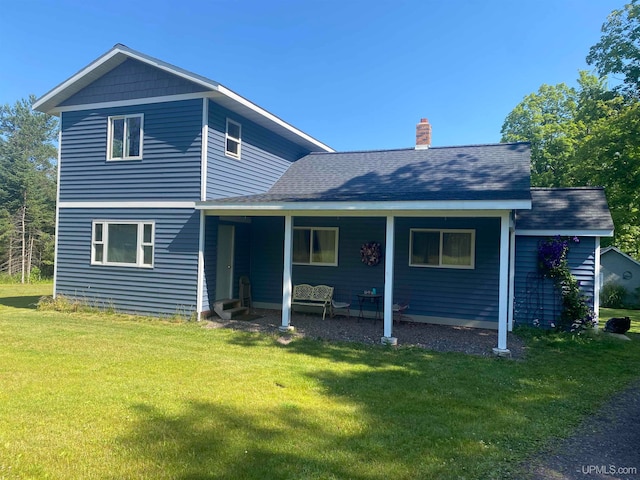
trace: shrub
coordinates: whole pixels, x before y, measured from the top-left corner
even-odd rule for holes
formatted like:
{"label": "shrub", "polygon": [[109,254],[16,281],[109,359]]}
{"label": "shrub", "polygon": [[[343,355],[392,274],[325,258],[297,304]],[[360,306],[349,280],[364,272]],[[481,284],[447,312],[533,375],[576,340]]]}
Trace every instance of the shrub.
{"label": "shrub", "polygon": [[612,282],[604,284],[600,293],[600,305],[607,308],[623,308],[625,298],[627,295],[627,290],[622,285]]}

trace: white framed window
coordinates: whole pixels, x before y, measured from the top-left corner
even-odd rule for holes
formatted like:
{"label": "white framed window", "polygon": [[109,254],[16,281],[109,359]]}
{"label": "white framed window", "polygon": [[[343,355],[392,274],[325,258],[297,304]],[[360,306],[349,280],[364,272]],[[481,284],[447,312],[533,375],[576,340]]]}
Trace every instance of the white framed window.
{"label": "white framed window", "polygon": [[92,228],[92,242],[91,265],[107,265],[141,267],[153,267],[154,255],[155,223],[150,221],[93,221]]}
{"label": "white framed window", "polygon": [[226,121],[225,146],[225,155],[238,159],[240,159],[241,151],[241,124],[227,118]]}
{"label": "white framed window", "polygon": [[143,132],[144,114],[129,115],[113,116],[108,117],[108,137],[107,160],[135,160],[142,159],[143,143]]}
{"label": "white framed window", "polygon": [[293,232],[293,263],[305,265],[338,266],[338,227],[294,227]]}
{"label": "white framed window", "polygon": [[409,266],[420,267],[450,268],[463,269],[475,269],[475,230],[451,229],[410,229]]}

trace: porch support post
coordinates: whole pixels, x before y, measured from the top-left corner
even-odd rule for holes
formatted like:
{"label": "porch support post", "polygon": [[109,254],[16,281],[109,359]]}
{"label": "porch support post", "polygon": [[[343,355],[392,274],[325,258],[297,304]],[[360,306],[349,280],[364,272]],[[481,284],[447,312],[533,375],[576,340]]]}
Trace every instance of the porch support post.
{"label": "porch support post", "polygon": [[599,308],[600,304],[599,299],[601,285],[601,281],[600,274],[601,276],[600,255],[601,251],[600,242],[600,237],[598,236],[594,238],[595,244],[594,267],[594,285],[593,310],[595,314],[596,325],[596,329],[600,328],[599,327]]}
{"label": "porch support post", "polygon": [[509,260],[509,285],[508,296],[509,294],[508,303],[508,331],[513,331],[514,311],[515,285],[515,252],[516,248],[515,243],[516,239],[514,226],[510,226]]}
{"label": "porch support post", "polygon": [[509,273],[509,238],[510,212],[501,213],[500,222],[499,264],[498,321],[498,343],[497,347],[493,349],[494,354],[501,356],[509,356],[510,352],[507,347],[508,312],[508,295]]}
{"label": "porch support post", "polygon": [[283,288],[282,307],[282,323],[278,330],[283,331],[290,331],[294,329],[290,326],[291,313],[292,277],[292,253],[293,221],[291,214],[285,215],[284,244]]}
{"label": "porch support post", "polygon": [[384,344],[397,345],[397,338],[392,337],[393,313],[393,297],[394,275],[394,244],[395,236],[394,219],[393,215],[386,216],[386,232],[385,259],[385,272],[384,295],[384,335],[380,340]]}
{"label": "porch support post", "polygon": [[197,321],[202,320],[202,316],[204,299],[204,257],[205,235],[205,227],[206,215],[204,211],[200,211],[199,238],[198,257],[197,280],[196,305]]}

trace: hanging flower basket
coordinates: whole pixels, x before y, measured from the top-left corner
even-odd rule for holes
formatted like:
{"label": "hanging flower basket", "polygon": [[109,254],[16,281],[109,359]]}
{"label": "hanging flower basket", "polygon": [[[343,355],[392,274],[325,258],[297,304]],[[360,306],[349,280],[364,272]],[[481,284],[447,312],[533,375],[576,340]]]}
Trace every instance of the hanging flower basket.
{"label": "hanging flower basket", "polygon": [[370,242],[362,245],[360,250],[362,262],[370,266],[375,266],[380,262],[381,258],[381,248],[380,243],[374,242]]}

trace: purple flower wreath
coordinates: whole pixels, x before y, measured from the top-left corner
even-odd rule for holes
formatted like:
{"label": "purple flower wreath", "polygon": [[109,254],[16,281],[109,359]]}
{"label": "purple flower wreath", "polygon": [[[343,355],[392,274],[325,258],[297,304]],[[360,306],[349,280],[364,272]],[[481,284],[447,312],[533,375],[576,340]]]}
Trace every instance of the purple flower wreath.
{"label": "purple flower wreath", "polygon": [[374,242],[370,242],[362,245],[360,250],[362,262],[369,266],[373,266],[377,265],[380,261],[382,256],[380,243]]}

